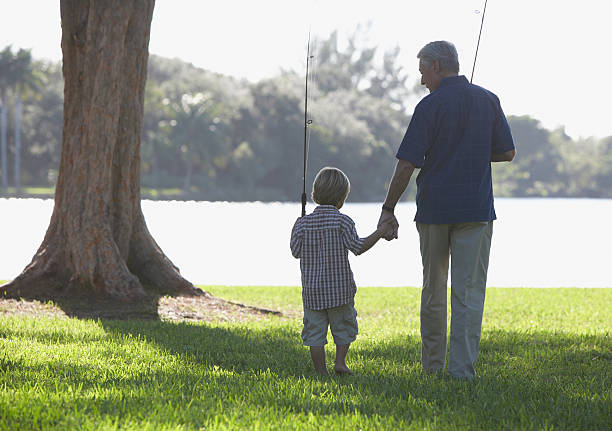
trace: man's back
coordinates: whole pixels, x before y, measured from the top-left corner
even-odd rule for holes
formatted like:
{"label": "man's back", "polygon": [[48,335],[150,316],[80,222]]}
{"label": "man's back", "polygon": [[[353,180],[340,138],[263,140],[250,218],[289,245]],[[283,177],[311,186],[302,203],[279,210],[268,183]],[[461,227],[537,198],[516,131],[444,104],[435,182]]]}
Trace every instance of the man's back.
{"label": "man's back", "polygon": [[[379,223],[398,223],[392,211],[407,186],[415,167],[421,168],[417,181],[417,212],[416,217],[423,268],[423,288],[421,292],[421,364],[426,373],[439,373],[444,371],[448,352],[448,371],[453,377],[471,379],[477,375],[474,366],[478,356],[490,250],[493,228],[494,212],[490,162],[495,161],[512,161],[515,153],[511,133],[497,97],[485,89],[470,84],[464,76],[458,76],[459,64],[457,50],[451,42],[435,41],[427,44],[418,53],[421,82],[431,92],[417,106],[397,154],[398,161],[384,202]],[[451,275],[451,310],[450,343],[447,347],[447,294],[449,263]]]}
{"label": "man's back", "polygon": [[492,153],[502,153],[514,148],[510,130],[498,100],[494,94],[480,87],[470,84],[464,76],[454,76],[443,79],[438,88],[419,103],[397,154],[397,158],[409,161],[421,170],[417,178],[417,213],[414,221],[423,223],[446,224],[476,221],[489,221],[495,219],[490,162]]}

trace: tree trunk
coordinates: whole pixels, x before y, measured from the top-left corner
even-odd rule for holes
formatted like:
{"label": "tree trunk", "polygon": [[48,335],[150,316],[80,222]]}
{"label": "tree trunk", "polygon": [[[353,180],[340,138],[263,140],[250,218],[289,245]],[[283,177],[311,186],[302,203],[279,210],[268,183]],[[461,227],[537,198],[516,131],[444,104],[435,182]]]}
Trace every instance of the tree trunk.
{"label": "tree trunk", "polygon": [[16,91],[15,123],[15,152],[14,181],[15,188],[17,193],[19,193],[21,189],[21,171],[20,166],[21,144],[21,127],[22,107],[22,103],[21,86],[17,84]]}
{"label": "tree trunk", "polygon": [[193,165],[192,161],[188,158],[187,162],[185,180],[184,178],[183,190],[187,193],[189,193],[191,188],[192,177],[193,169]]}
{"label": "tree trunk", "polygon": [[61,0],[62,40],[64,86],[64,116],[61,161],[55,196],[55,204],[49,227],[42,244],[30,264],[18,278],[2,288],[5,296],[33,298],[79,297],[112,298],[127,300],[144,299],[150,294],[197,294],[201,292],[179,274],[178,270],[162,252],[148,231],[140,205],[140,138],[148,55],[148,47],[154,0],[115,0],[99,1]]}
{"label": "tree trunk", "polygon": [[2,90],[0,97],[0,101],[1,105],[0,110],[0,161],[1,179],[2,193],[8,193],[8,178],[7,155],[7,116],[6,95],[6,91]]}

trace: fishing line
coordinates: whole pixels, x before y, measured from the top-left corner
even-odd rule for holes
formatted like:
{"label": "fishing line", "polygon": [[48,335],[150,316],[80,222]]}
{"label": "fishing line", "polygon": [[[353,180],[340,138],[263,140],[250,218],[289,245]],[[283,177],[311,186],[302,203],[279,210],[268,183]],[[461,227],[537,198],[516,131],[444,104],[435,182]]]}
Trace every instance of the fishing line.
{"label": "fishing line", "polygon": [[487,1],[489,0],[485,0],[483,11],[480,28],[475,55],[470,82],[471,84],[472,82],[477,58],[479,47],[481,36],[484,20],[486,11]]}

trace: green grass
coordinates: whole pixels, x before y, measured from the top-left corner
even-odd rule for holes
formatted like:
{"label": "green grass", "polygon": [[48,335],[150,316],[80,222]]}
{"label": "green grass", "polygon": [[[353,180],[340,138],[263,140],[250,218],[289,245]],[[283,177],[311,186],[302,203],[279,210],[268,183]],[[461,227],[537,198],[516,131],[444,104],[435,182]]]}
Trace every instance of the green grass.
{"label": "green grass", "polygon": [[9,198],[7,197],[21,197],[42,198],[46,198],[53,197],[55,192],[55,187],[22,187],[19,191],[14,187],[8,187],[5,194],[1,197]]}
{"label": "green grass", "polygon": [[[300,344],[301,318],[267,318],[258,321],[210,324],[10,317],[0,317],[0,429],[136,429],[140,430],[329,429],[347,430],[370,429],[459,430],[463,429],[586,430],[608,429],[612,420],[612,344],[610,339],[612,289],[488,289],[477,377],[472,383],[421,374],[419,362],[419,290],[415,288],[371,288],[359,288],[355,303],[359,314],[360,335],[349,351],[348,363],[357,374],[351,377],[315,378],[307,352]],[[228,299],[289,311],[298,317],[301,307],[299,287],[214,287],[204,289]],[[331,341],[328,347],[330,362],[334,352]]]}
{"label": "green grass", "polygon": [[[35,186],[31,186],[27,187],[22,187],[19,191],[14,187],[8,187],[5,194],[0,196],[5,198],[16,197],[39,198],[53,198],[55,193],[55,187]],[[141,196],[146,199],[193,199],[194,195],[194,192],[186,192],[179,188],[164,188],[156,189],[143,187],[141,190]]]}

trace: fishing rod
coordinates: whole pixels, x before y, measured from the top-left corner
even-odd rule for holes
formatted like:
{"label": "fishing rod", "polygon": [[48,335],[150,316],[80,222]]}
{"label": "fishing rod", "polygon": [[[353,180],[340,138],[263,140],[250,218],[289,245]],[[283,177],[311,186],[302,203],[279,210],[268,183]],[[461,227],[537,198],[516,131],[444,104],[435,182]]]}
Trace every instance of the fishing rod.
{"label": "fishing rod", "polygon": [[483,11],[478,39],[475,55],[470,82],[471,84],[473,79],[476,62],[481,36],[484,20],[486,11],[487,1],[489,0],[485,0]]}
{"label": "fishing rod", "polygon": [[302,210],[301,215],[305,217],[306,209],[306,180],[307,158],[308,136],[308,127],[313,121],[308,119],[308,86],[309,66],[310,60],[314,57],[310,55],[310,43],[311,35],[309,30],[307,49],[305,83],[305,98],[304,121],[304,146],[303,165],[302,188],[301,203],[302,201]]}

